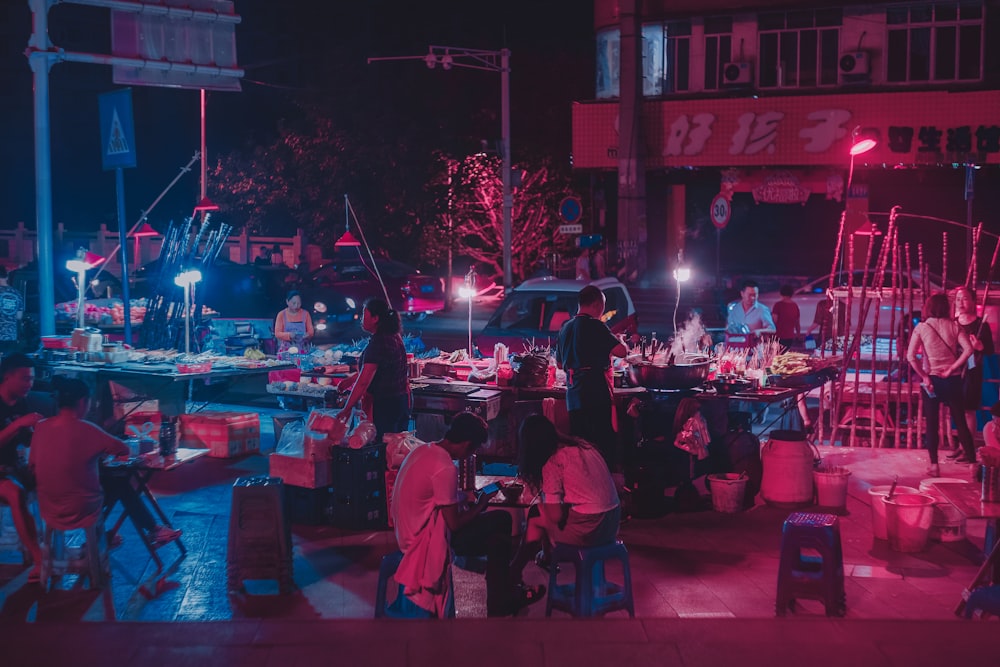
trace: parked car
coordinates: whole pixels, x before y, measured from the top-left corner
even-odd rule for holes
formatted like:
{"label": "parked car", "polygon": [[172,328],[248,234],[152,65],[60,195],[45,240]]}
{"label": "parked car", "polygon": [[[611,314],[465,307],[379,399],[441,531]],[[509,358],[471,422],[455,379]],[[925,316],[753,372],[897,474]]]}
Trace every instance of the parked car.
{"label": "parked car", "polygon": [[[363,305],[371,297],[385,297],[374,271],[358,259],[337,260],[314,271],[301,287],[304,307],[310,311],[316,331],[315,341],[319,343],[331,342],[341,334],[357,330]],[[377,259],[375,265],[384,284],[392,305],[401,315],[414,319],[420,319],[443,309],[445,304],[442,283],[440,279],[421,273],[411,266],[391,260]]]}
{"label": "parked car", "polygon": [[[910,290],[911,282],[906,275],[902,275],[903,282],[895,300],[892,295],[891,276],[886,275],[882,281],[883,288],[881,296],[876,295],[866,320],[862,333],[867,334],[877,333],[880,337],[891,335],[892,311],[895,304],[897,327],[905,311],[915,316],[921,309],[925,296],[920,287],[922,280],[918,272],[912,272],[912,308],[910,302]],[[830,274],[826,274],[795,289],[792,299],[800,307],[800,330],[804,333],[813,322],[818,304],[824,300],[830,284]],[[853,288],[851,312],[851,328],[856,327],[860,314],[861,288],[864,272],[856,269],[851,280]],[[848,271],[837,272],[834,279],[835,293],[846,307]],[[778,291],[759,293],[759,301],[770,308],[782,298]],[[943,290],[941,276],[928,274],[931,291]],[[877,332],[875,322],[875,306],[879,308]],[[872,272],[868,273],[868,288],[872,287]],[[956,286],[949,280],[948,289]]]}
{"label": "parked car", "polygon": [[638,324],[634,303],[625,285],[612,277],[590,281],[549,278],[528,279],[508,293],[474,341],[483,355],[490,356],[496,343],[505,343],[512,352],[521,352],[524,345],[533,341],[535,345],[555,345],[558,333],[563,323],[575,315],[578,309],[578,293],[584,286],[591,284],[601,289],[606,298],[607,323],[614,333],[632,333],[637,331]]}

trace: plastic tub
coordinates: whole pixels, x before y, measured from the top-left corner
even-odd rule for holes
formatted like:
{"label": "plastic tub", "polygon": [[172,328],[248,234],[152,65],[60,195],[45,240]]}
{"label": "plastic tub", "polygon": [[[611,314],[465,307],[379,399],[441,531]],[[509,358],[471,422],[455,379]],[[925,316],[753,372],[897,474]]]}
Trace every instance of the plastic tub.
{"label": "plastic tub", "polygon": [[852,472],[843,467],[824,467],[813,471],[813,477],[816,489],[817,506],[838,512],[846,511],[849,478]]}
{"label": "plastic tub", "polygon": [[[873,534],[876,539],[888,540],[886,522],[886,509],[882,501],[891,489],[891,485],[871,486],[868,491],[871,505]],[[918,489],[907,486],[901,486],[897,485],[894,494],[914,494],[919,493]]]}
{"label": "plastic tub", "polygon": [[723,513],[737,513],[743,509],[747,479],[745,475],[733,473],[709,474],[712,501],[714,510]]}
{"label": "plastic tub", "polygon": [[883,497],[882,501],[886,508],[887,533],[890,549],[901,552],[919,552],[925,548],[928,540],[933,516],[933,507],[936,501],[931,495],[917,494],[894,495],[891,499]]}

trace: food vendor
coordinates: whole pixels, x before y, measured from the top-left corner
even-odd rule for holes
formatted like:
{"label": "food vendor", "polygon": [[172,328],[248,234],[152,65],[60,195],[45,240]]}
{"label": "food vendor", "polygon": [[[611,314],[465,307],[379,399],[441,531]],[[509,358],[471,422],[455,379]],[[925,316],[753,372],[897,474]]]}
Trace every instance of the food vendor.
{"label": "food vendor", "polygon": [[345,421],[350,418],[353,408],[362,401],[370,402],[370,407],[360,404],[376,427],[376,440],[380,441],[384,433],[398,433],[406,431],[409,425],[411,400],[407,370],[406,350],[401,335],[401,323],[399,314],[384,300],[375,298],[365,304],[362,315],[362,328],[372,335],[360,358],[360,368],[356,377],[348,378],[340,384],[341,390],[353,384],[350,394],[338,417]]}
{"label": "food vendor", "polygon": [[556,358],[558,366],[567,372],[566,402],[570,425],[571,434],[595,444],[601,452],[609,466],[613,469],[616,438],[611,371],[611,356],[624,358],[628,353],[625,344],[615,336],[601,319],[606,305],[605,296],[599,288],[589,285],[580,290],[578,297],[579,308],[576,316],[567,321],[559,332]]}
{"label": "food vendor", "polygon": [[769,308],[758,301],[759,287],[755,281],[746,279],[741,286],[740,299],[729,304],[727,311],[727,333],[749,333],[757,336],[776,333],[776,328]]}
{"label": "food vendor", "polygon": [[279,352],[287,351],[292,347],[296,347],[300,353],[313,337],[314,330],[310,314],[302,308],[302,299],[299,291],[291,290],[286,297],[287,307],[277,315],[274,328],[275,336],[279,344]]}

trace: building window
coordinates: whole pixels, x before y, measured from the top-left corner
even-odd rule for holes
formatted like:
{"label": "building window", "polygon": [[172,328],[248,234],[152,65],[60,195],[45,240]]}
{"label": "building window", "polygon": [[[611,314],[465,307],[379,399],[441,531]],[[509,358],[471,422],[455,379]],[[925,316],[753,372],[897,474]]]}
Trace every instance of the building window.
{"label": "building window", "polygon": [[690,89],[690,44],[691,26],[689,22],[674,22],[664,25],[665,51],[665,76],[664,93],[685,92]]}
{"label": "building window", "polygon": [[596,64],[596,99],[602,99],[615,98],[620,96],[620,33],[618,28],[600,31],[597,35]]}
{"label": "building window", "polygon": [[838,80],[839,36],[843,13],[838,9],[826,10],[804,10],[763,14],[758,17],[759,37],[759,71],[758,84],[759,88],[799,87],[806,88],[836,85]]}
{"label": "building window", "polygon": [[982,79],[983,24],[983,7],[981,3],[951,2],[895,7],[886,10],[887,35],[887,81],[896,83],[921,82],[977,81]]}
{"label": "building window", "polygon": [[666,39],[665,26],[661,24],[642,25],[642,75],[643,97],[653,97],[662,95],[664,91],[665,77],[665,45]]}
{"label": "building window", "polygon": [[732,17],[711,17],[705,19],[704,27],[705,37],[705,57],[704,90],[716,90],[720,88],[723,80],[722,73],[726,64],[732,61]]}

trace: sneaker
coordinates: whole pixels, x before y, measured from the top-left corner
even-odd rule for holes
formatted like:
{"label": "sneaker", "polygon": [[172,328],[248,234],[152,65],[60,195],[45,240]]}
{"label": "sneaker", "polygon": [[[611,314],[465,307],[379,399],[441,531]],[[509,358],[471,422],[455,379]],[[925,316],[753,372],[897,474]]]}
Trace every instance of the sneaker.
{"label": "sneaker", "polygon": [[154,530],[149,533],[150,540],[155,544],[163,544],[168,543],[177,539],[181,536],[182,531],[178,529],[173,529],[163,525],[155,527]]}

